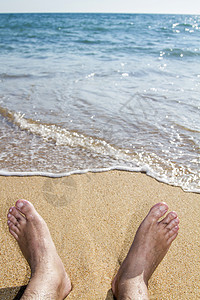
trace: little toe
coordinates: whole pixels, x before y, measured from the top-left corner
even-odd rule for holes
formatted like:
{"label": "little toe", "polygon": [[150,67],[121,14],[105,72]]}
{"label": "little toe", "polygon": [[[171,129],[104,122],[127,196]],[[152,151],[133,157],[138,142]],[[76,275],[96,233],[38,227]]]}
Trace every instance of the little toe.
{"label": "little toe", "polygon": [[11,231],[15,233],[16,236],[17,234],[17,238],[19,234],[19,230],[17,226],[13,224],[9,219],[8,221],[8,225],[10,233]]}
{"label": "little toe", "polygon": [[18,236],[17,233],[10,228],[9,227],[9,231],[13,236],[16,240],[18,240]]}
{"label": "little toe", "polygon": [[31,218],[35,215],[37,214],[37,213],[33,205],[28,201],[23,199],[19,199],[21,200],[16,201],[16,207],[20,212],[24,214],[27,219]]}
{"label": "little toe", "polygon": [[175,213],[174,211],[169,213],[168,213],[166,217],[161,221],[159,223],[164,225],[167,226],[171,221],[177,217],[176,211]]}
{"label": "little toe", "polygon": [[168,208],[167,204],[163,202],[162,202],[155,204],[150,210],[148,216],[146,217],[151,218],[151,221],[155,221],[156,222],[167,212]]}
{"label": "little toe", "polygon": [[174,233],[169,237],[168,242],[169,245],[174,241],[178,234],[179,226]]}

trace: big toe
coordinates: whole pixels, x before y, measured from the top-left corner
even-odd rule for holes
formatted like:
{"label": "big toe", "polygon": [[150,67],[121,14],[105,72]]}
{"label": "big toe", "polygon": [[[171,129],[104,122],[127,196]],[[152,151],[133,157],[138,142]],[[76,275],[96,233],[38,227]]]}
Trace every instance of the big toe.
{"label": "big toe", "polygon": [[24,214],[27,219],[28,219],[35,216],[37,213],[37,212],[34,207],[29,201],[22,199],[18,200],[17,200],[15,205],[18,210],[23,214]]}
{"label": "big toe", "polygon": [[156,222],[166,213],[168,209],[168,205],[164,202],[160,202],[160,203],[155,204],[150,210],[147,216],[148,219],[152,222]]}

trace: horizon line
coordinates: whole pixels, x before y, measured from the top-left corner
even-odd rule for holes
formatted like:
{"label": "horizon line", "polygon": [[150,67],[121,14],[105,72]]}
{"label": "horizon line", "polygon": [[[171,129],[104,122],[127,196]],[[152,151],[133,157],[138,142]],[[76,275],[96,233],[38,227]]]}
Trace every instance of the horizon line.
{"label": "horizon line", "polygon": [[200,15],[200,13],[187,13],[167,12],[77,12],[79,11],[75,12],[74,11],[70,12],[56,11],[54,12],[50,11],[45,12],[41,11],[40,12],[36,11],[30,11],[32,12],[27,11],[21,12],[12,11],[10,12],[0,12],[0,14],[144,14],[165,15]]}

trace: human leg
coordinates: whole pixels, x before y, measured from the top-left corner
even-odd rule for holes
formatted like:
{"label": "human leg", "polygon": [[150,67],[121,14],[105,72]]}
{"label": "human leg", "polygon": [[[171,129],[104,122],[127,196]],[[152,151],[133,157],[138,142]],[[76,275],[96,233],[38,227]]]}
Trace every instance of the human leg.
{"label": "human leg", "polygon": [[62,262],[57,252],[46,223],[43,219],[37,212],[32,204],[26,200],[18,200],[13,208],[11,207],[8,214],[8,225],[10,233],[12,234],[17,241],[19,246],[31,269],[31,279],[21,299],[25,300],[34,299],[46,300],[49,299],[54,300],[63,299],[71,292],[71,282],[65,270]]}
{"label": "human leg", "polygon": [[158,203],[152,207],[148,214],[139,227],[136,233],[134,240],[128,253],[112,283],[112,289],[113,293],[118,300],[126,299],[133,300],[145,300],[149,299],[148,292],[148,281],[155,270],[166,254],[171,244],[178,234],[178,228],[179,220],[175,212],[171,212],[161,221],[158,220],[164,216],[168,209],[167,203]]}

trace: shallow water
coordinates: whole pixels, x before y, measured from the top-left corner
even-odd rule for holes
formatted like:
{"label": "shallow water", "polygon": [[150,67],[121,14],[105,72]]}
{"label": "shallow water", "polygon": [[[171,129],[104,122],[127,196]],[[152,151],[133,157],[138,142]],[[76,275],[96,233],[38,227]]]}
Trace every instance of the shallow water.
{"label": "shallow water", "polygon": [[0,172],[7,175],[42,174],[52,176],[59,176],[88,170],[119,169],[134,171],[143,171],[161,181],[180,186],[185,190],[200,192],[200,175],[199,171],[200,161],[200,123],[199,119],[200,105],[199,95],[200,89],[200,49],[199,45],[200,27],[200,16],[165,15],[85,14],[0,14],[0,37],[1,42],[0,61]]}

